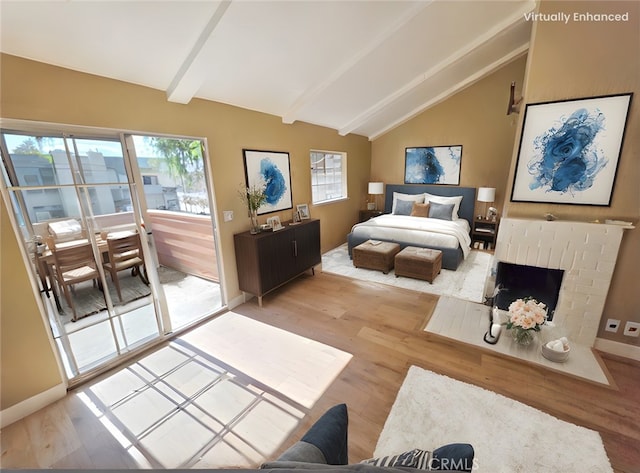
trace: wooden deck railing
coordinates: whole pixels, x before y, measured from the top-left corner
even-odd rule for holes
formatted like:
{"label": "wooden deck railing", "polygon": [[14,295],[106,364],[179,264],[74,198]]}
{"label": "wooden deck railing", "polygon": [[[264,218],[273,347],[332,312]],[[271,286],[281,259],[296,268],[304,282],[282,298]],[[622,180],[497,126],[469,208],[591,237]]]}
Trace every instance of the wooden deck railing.
{"label": "wooden deck railing", "polygon": [[168,267],[172,268],[216,282],[220,282],[217,265],[213,228],[210,216],[189,214],[177,212],[157,210],[149,210],[148,215],[151,221],[151,226],[159,263]]}

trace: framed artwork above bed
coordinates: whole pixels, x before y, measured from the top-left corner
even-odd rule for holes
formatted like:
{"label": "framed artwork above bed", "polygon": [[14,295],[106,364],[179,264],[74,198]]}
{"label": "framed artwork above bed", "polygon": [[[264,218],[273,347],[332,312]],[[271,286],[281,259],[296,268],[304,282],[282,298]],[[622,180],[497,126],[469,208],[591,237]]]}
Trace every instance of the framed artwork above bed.
{"label": "framed artwork above bed", "polygon": [[458,185],[460,181],[460,171],[461,163],[462,145],[454,145],[452,146],[416,147],[410,147],[405,149],[405,184],[435,184]]}

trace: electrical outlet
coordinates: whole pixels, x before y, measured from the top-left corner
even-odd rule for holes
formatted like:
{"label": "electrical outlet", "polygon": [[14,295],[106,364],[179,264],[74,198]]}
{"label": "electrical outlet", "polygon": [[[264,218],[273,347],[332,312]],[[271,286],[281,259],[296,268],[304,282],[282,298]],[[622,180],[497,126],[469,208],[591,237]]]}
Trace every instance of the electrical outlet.
{"label": "electrical outlet", "polygon": [[640,336],[640,323],[628,321],[629,322],[626,322],[623,334],[627,336],[633,337],[637,337]]}
{"label": "electrical outlet", "polygon": [[620,324],[620,320],[616,319],[608,319],[606,323],[605,330],[605,331],[612,332],[616,333],[618,331]]}

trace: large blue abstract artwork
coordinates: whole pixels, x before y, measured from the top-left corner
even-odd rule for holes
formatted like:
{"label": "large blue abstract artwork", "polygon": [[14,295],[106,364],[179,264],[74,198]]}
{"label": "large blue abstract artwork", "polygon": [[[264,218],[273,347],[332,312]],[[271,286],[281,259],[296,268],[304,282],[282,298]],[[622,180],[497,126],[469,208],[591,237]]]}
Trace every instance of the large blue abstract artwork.
{"label": "large blue abstract artwork", "polygon": [[292,201],[290,167],[289,154],[285,152],[262,151],[243,149],[244,159],[246,183],[247,187],[254,187],[252,186],[264,187],[266,195],[266,201],[258,210],[259,215],[292,208]]}
{"label": "large blue abstract artwork", "polygon": [[526,105],[525,115],[511,200],[526,202],[542,202],[606,206],[610,204],[632,93],[610,96]]}
{"label": "large blue abstract artwork", "polygon": [[460,171],[462,148],[461,144],[454,146],[420,147],[405,148],[405,184],[443,184],[458,185],[460,178]]}

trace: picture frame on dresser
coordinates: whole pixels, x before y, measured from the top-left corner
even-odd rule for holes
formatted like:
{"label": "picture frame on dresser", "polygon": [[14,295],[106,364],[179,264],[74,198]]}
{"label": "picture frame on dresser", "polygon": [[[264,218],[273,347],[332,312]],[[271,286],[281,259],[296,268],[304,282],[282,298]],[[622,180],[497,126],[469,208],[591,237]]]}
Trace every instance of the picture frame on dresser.
{"label": "picture frame on dresser", "polygon": [[283,228],[284,228],[280,220],[279,216],[272,216],[267,219],[267,224],[273,231],[277,231],[282,229]]}
{"label": "picture frame on dresser", "polygon": [[243,149],[246,185],[249,189],[265,187],[266,201],[258,209],[257,215],[261,215],[293,208],[291,185],[290,158],[288,152],[266,151],[259,150]]}
{"label": "picture frame on dresser", "polygon": [[511,198],[512,202],[540,202],[562,204],[606,206],[610,205],[632,97],[632,93],[527,104],[525,111]]}
{"label": "picture frame on dresser", "polygon": [[308,204],[298,204],[296,207],[300,220],[306,220],[310,218],[310,214]]}

